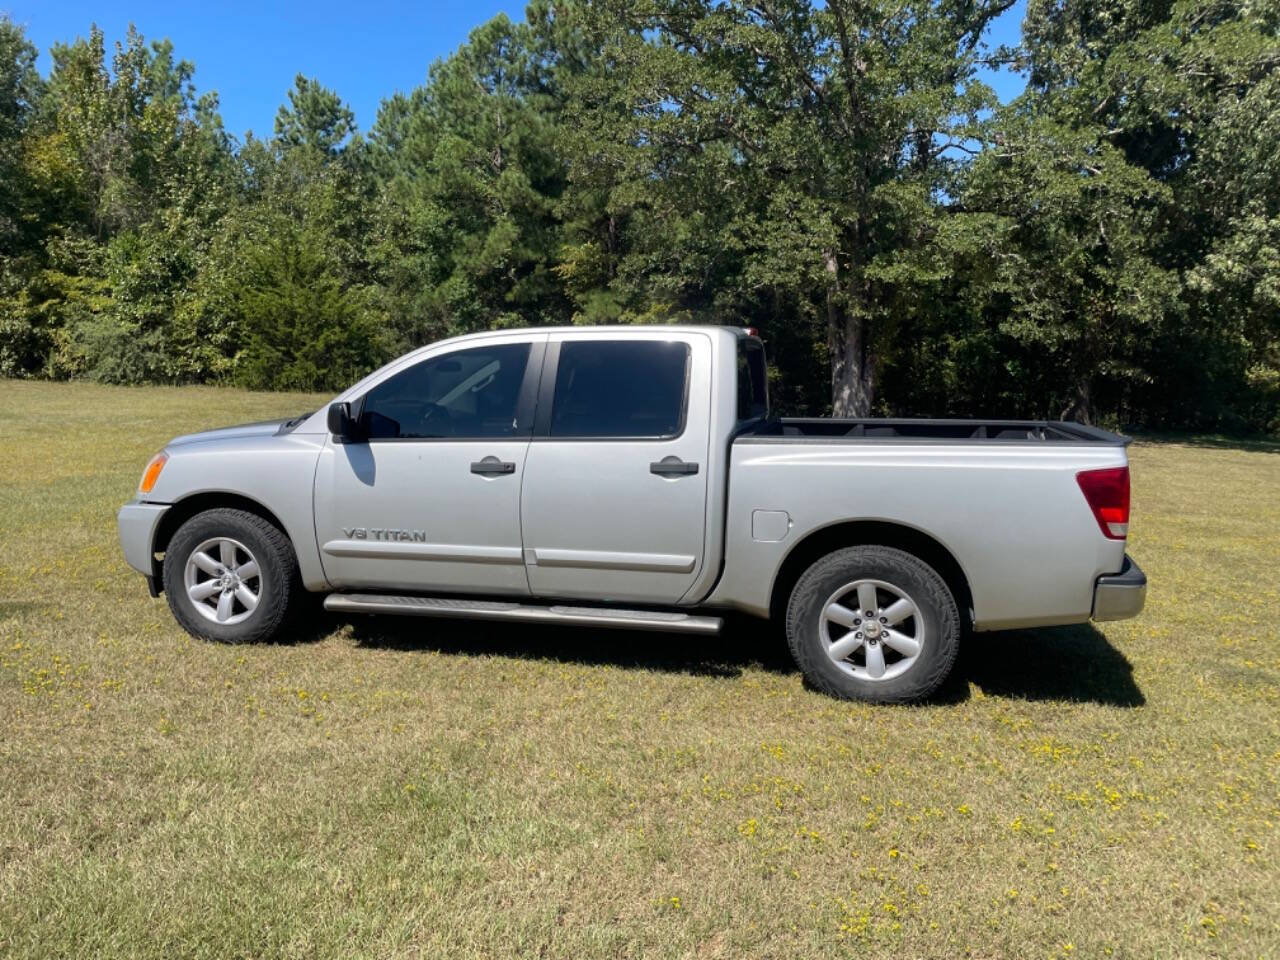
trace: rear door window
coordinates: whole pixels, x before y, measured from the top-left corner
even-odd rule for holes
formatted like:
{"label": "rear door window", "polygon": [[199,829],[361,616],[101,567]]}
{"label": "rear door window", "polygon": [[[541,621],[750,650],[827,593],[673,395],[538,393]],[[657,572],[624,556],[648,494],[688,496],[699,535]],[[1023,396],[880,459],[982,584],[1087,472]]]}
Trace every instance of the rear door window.
{"label": "rear door window", "polygon": [[562,438],[672,438],[683,432],[690,350],[683,342],[628,339],[618,340],[564,341],[560,346],[549,435]]}

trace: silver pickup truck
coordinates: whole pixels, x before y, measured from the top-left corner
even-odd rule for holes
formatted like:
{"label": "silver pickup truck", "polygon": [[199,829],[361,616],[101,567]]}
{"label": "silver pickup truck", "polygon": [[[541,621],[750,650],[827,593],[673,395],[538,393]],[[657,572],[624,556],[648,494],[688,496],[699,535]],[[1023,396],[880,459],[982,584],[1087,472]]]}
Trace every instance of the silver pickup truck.
{"label": "silver pickup truck", "polygon": [[126,561],[145,576],[153,597],[163,588],[176,620],[194,636],[228,642],[265,641],[284,630],[303,590],[324,592],[327,610],[702,633],[719,632],[726,611],[783,621],[795,661],[813,686],[837,696],[885,702],[924,698],[948,675],[964,628],[980,631],[1133,617],[1144,605],[1146,578],[1125,553],[1130,482],[1123,437],[1063,422],[781,419],[770,416],[763,346],[749,329],[651,326],[492,331],[439,342],[412,352],[367,377],[313,415],[179,436],[148,464],[136,497],[118,512]]}

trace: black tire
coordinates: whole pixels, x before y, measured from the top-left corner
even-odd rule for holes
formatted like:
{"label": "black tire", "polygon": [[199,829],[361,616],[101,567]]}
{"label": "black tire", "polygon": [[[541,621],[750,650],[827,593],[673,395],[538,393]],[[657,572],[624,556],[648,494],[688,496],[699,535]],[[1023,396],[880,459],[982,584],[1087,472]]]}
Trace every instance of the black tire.
{"label": "black tire", "polygon": [[[907,552],[883,546],[859,546],[839,550],[820,559],[807,569],[793,587],[786,613],[786,635],[795,662],[810,685],[834,697],[882,703],[901,703],[919,700],[934,692],[950,673],[958,652],[960,639],[960,621],[956,603],[945,582],[932,567]],[[854,653],[845,664],[837,664],[827,653],[829,643],[822,633],[823,611],[829,599],[846,585],[862,580],[874,580],[889,584],[908,597],[919,612],[920,624],[911,624],[921,640],[915,659],[899,675],[875,681],[858,676]],[[899,657],[895,650],[888,655]]]}
{"label": "black tire", "polygon": [[[287,536],[275,526],[261,517],[243,510],[228,508],[216,508],[197,514],[186,521],[175,533],[166,548],[162,572],[165,591],[170,608],[177,622],[191,635],[202,639],[231,644],[266,642],[277,637],[296,611],[304,594],[295,553]],[[218,623],[201,613],[188,593],[184,577],[187,561],[201,544],[215,538],[228,538],[242,544],[259,566],[258,603],[240,622]],[[241,604],[239,614],[246,612]]]}

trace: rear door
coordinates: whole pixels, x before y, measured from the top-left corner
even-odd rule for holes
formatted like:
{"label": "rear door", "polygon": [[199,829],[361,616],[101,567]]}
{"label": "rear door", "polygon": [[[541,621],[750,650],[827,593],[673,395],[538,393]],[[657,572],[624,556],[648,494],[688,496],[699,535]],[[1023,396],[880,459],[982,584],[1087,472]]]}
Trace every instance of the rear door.
{"label": "rear door", "polygon": [[657,331],[615,335],[564,333],[551,335],[544,367],[533,439],[527,457],[521,502],[526,569],[534,596],[674,604],[697,580],[704,554],[712,348],[708,335]]}

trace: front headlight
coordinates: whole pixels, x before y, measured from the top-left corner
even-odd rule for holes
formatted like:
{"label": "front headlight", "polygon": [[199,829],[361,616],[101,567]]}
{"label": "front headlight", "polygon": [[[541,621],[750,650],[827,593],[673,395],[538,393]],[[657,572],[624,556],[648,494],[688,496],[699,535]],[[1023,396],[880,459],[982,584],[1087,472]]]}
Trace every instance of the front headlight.
{"label": "front headlight", "polygon": [[153,457],[146,467],[139,485],[139,491],[144,494],[149,494],[154,487],[168,458],[167,454],[162,452]]}

